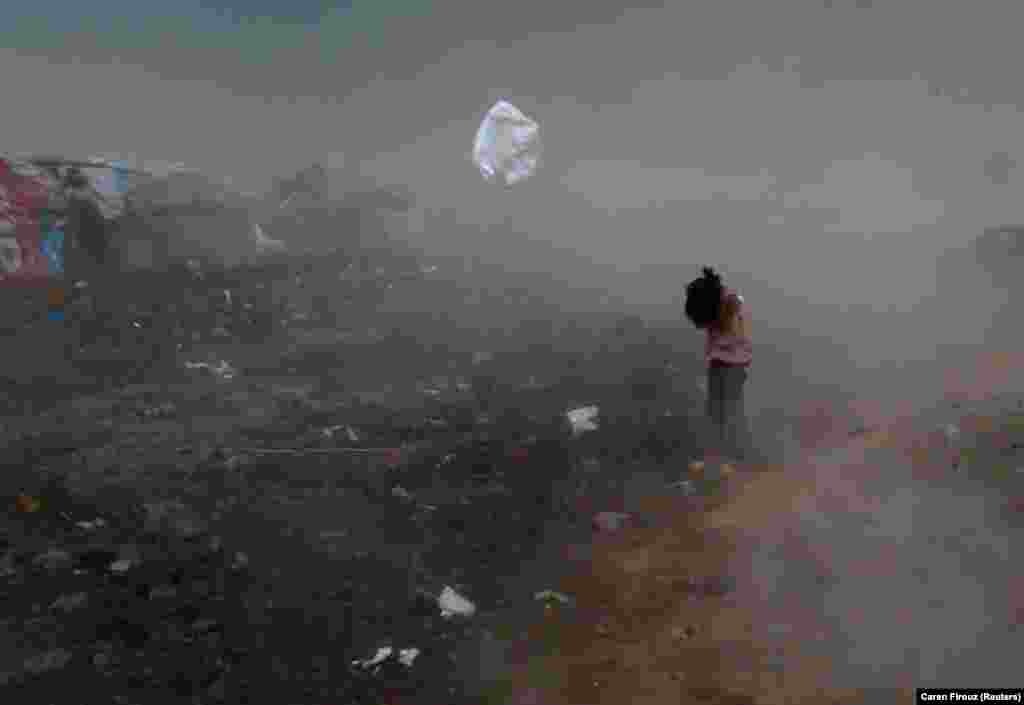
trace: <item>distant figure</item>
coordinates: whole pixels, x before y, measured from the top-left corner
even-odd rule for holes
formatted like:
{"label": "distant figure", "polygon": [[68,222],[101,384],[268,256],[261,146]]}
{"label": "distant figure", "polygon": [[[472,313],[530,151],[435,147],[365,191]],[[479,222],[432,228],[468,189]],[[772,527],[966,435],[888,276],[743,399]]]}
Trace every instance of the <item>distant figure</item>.
{"label": "distant figure", "polygon": [[65,178],[65,186],[67,193],[67,214],[65,252],[65,270],[72,281],[84,280],[91,283],[101,272],[106,262],[110,241],[108,224],[100,208],[87,177],[78,168],[71,168]]}
{"label": "distant figure", "polygon": [[705,358],[708,368],[706,410],[721,453],[739,458],[749,449],[743,400],[743,389],[752,359],[752,348],[742,298],[739,294],[725,287],[719,274],[706,266],[701,275],[686,287],[685,314],[697,328],[706,332]]}

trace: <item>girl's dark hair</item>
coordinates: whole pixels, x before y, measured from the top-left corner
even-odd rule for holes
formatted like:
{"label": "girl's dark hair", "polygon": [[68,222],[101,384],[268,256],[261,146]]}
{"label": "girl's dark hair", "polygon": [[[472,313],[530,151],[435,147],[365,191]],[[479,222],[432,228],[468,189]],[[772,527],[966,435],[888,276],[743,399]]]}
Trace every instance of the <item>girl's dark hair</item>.
{"label": "girl's dark hair", "polygon": [[698,329],[707,329],[719,319],[721,302],[724,289],[721,276],[710,267],[703,267],[702,276],[689,283],[686,288],[685,315]]}

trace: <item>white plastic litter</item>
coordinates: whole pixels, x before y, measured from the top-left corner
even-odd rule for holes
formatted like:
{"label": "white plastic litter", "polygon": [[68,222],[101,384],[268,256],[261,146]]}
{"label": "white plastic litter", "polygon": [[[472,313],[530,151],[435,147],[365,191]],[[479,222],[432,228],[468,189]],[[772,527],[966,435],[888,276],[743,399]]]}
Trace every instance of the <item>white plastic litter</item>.
{"label": "white plastic litter", "polygon": [[393,654],[393,649],[390,647],[380,647],[372,658],[353,661],[353,665],[363,668],[372,668],[379,665],[389,658]]}
{"label": "white plastic litter", "polygon": [[454,616],[460,616],[469,617],[474,615],[476,611],[476,606],[470,601],[456,592],[450,587],[446,586],[441,593],[438,599],[438,605],[441,611],[442,617],[448,618]]}
{"label": "white plastic litter", "polygon": [[948,424],[943,430],[946,439],[949,444],[955,444],[959,440],[960,434],[960,430],[955,424]]}
{"label": "white plastic litter", "polygon": [[493,183],[501,179],[507,186],[519,183],[532,175],[539,167],[541,148],[539,125],[508,102],[500,100],[486,114],[475,136],[472,158],[486,181]]}
{"label": "white plastic litter", "polygon": [[567,417],[571,426],[574,435],[578,435],[588,432],[598,430],[597,419],[600,409],[596,406],[588,406],[571,410],[567,413]]}
{"label": "white plastic litter", "polygon": [[[394,651],[393,647],[380,647],[372,658],[352,661],[352,665],[365,669],[375,668],[380,665],[393,655]],[[420,650],[416,648],[407,648],[399,650],[398,657],[398,661],[407,668],[412,666],[415,660],[420,655]]]}
{"label": "white plastic litter", "polygon": [[110,564],[109,568],[113,572],[118,573],[122,573],[126,572],[133,567],[134,563],[131,559],[120,559]]}

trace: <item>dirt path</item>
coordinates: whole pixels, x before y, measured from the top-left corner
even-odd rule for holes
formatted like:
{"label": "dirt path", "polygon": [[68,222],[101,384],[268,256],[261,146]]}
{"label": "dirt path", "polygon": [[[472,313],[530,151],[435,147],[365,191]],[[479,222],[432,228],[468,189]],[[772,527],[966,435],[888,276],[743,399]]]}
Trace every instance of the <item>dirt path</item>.
{"label": "dirt path", "polygon": [[[1022,357],[981,354],[973,369],[960,370],[944,379],[949,406],[908,415],[859,406],[846,424],[822,415],[807,418],[798,435],[803,439],[779,466],[738,469],[711,499],[654,496],[640,504],[651,526],[599,538],[591,562],[561,587],[576,598],[576,610],[552,610],[535,630],[550,647],[528,670],[519,703],[695,703],[907,703],[907,688],[938,683],[991,687],[1019,685],[1015,655],[1021,653],[1022,584],[1020,567],[1012,562],[1024,545],[1024,529],[1018,515],[1024,455],[1015,453],[1024,437],[1020,413]],[[961,436],[953,449],[936,424],[958,422]]]}

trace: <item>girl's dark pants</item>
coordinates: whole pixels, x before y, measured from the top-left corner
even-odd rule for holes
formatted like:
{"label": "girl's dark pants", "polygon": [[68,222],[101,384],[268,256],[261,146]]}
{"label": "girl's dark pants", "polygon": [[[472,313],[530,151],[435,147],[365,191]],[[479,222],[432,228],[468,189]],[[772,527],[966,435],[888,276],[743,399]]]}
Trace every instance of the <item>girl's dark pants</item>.
{"label": "girl's dark pants", "polygon": [[748,376],[748,368],[744,366],[712,361],[708,369],[707,398],[707,414],[712,426],[714,450],[727,456],[741,458],[748,449],[748,432],[743,401],[743,388]]}

